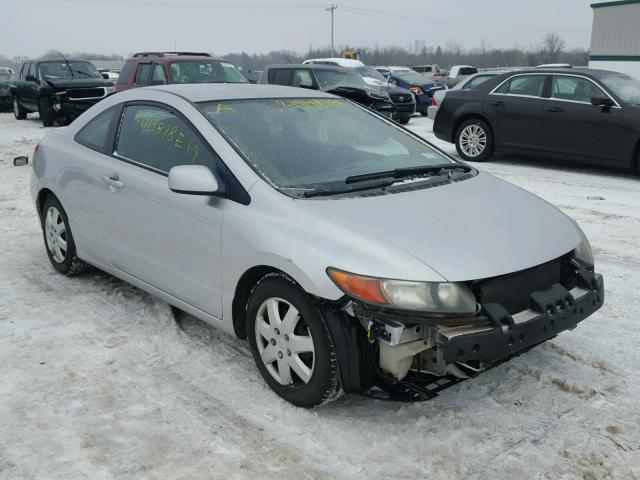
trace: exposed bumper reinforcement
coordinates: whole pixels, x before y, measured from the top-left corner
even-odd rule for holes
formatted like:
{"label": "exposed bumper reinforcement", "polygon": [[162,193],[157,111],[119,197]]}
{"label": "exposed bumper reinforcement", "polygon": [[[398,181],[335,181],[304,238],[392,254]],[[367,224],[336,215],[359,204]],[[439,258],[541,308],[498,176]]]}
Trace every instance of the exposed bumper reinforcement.
{"label": "exposed bumper reinforcement", "polygon": [[441,332],[445,340],[443,345],[445,362],[460,362],[479,361],[493,364],[555,336],[563,331],[575,328],[578,323],[588,317],[602,306],[604,301],[604,289],[602,276],[594,273],[588,285],[578,286],[569,291],[560,284],[555,284],[547,290],[531,293],[531,309],[511,315],[499,304],[484,304],[484,309],[491,323],[484,327],[452,327]]}

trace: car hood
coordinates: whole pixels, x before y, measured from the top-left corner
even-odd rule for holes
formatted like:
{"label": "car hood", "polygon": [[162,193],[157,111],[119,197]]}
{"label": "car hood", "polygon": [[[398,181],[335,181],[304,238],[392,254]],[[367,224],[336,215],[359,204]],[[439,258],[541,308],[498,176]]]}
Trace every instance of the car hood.
{"label": "car hood", "polygon": [[78,88],[105,87],[113,85],[113,82],[100,78],[81,78],[76,77],[72,78],[61,78],[57,79],[49,78],[43,78],[48,84],[57,89]]}
{"label": "car hood", "polygon": [[[584,236],[576,223],[555,207],[529,192],[485,173],[480,173],[473,178],[441,186],[393,194],[344,198],[323,198],[303,200],[305,212],[344,231],[358,232],[362,242],[372,242],[381,247],[380,255],[385,256],[385,249],[399,249],[432,269],[448,281],[464,281],[493,277],[525,269],[562,256],[578,246]],[[357,273],[375,275],[375,265],[363,265]]]}

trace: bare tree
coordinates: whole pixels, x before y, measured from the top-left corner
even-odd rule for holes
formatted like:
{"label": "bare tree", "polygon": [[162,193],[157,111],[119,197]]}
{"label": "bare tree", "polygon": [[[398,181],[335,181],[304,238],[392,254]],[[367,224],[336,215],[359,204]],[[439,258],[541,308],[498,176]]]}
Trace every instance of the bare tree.
{"label": "bare tree", "polygon": [[548,63],[557,62],[560,58],[560,56],[565,47],[565,42],[557,33],[549,32],[544,36],[540,47],[543,63]]}

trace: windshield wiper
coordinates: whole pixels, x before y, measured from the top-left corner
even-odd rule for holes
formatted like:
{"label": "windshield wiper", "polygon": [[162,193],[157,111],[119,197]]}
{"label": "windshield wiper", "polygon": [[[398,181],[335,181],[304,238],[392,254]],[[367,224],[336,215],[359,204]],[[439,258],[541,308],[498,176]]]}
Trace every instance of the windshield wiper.
{"label": "windshield wiper", "polygon": [[91,77],[93,76],[88,73],[83,71],[77,70],[72,69],[71,72],[79,73],[87,76]]}
{"label": "windshield wiper", "polygon": [[387,178],[393,178],[397,179],[423,175],[430,173],[441,173],[445,171],[460,170],[464,172],[468,172],[472,170],[471,167],[457,163],[453,163],[449,164],[443,164],[408,167],[385,171],[351,176],[346,178],[345,183],[350,184],[369,180]]}
{"label": "windshield wiper", "polygon": [[396,182],[394,180],[371,184],[367,184],[356,187],[348,188],[326,189],[320,189],[309,191],[304,192],[301,196],[305,198],[308,198],[320,196],[328,196],[349,193],[367,190],[371,189],[384,188],[392,185]]}

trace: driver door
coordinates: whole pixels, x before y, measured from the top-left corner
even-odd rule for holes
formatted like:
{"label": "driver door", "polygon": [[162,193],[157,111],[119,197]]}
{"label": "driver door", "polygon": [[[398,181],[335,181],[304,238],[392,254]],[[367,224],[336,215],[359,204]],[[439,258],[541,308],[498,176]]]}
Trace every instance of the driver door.
{"label": "driver door", "polygon": [[542,140],[543,148],[548,151],[590,158],[614,161],[618,157],[617,148],[622,125],[622,110],[619,106],[604,107],[591,105],[591,98],[610,98],[607,94],[591,80],[584,77],[569,75],[554,75],[552,80],[551,97],[545,101]]}
{"label": "driver door", "polygon": [[221,239],[224,199],[216,197],[180,194],[169,190],[167,180],[168,172],[174,165],[199,164],[207,166],[218,175],[219,180],[224,184],[223,167],[220,159],[189,122],[171,109],[157,104],[135,104],[126,106],[122,118],[115,153],[116,161],[104,167],[99,175],[106,180],[104,187],[108,194],[104,209],[108,209],[113,223],[107,226],[102,233],[107,236],[112,247],[110,262],[113,267],[217,318],[222,318]]}

